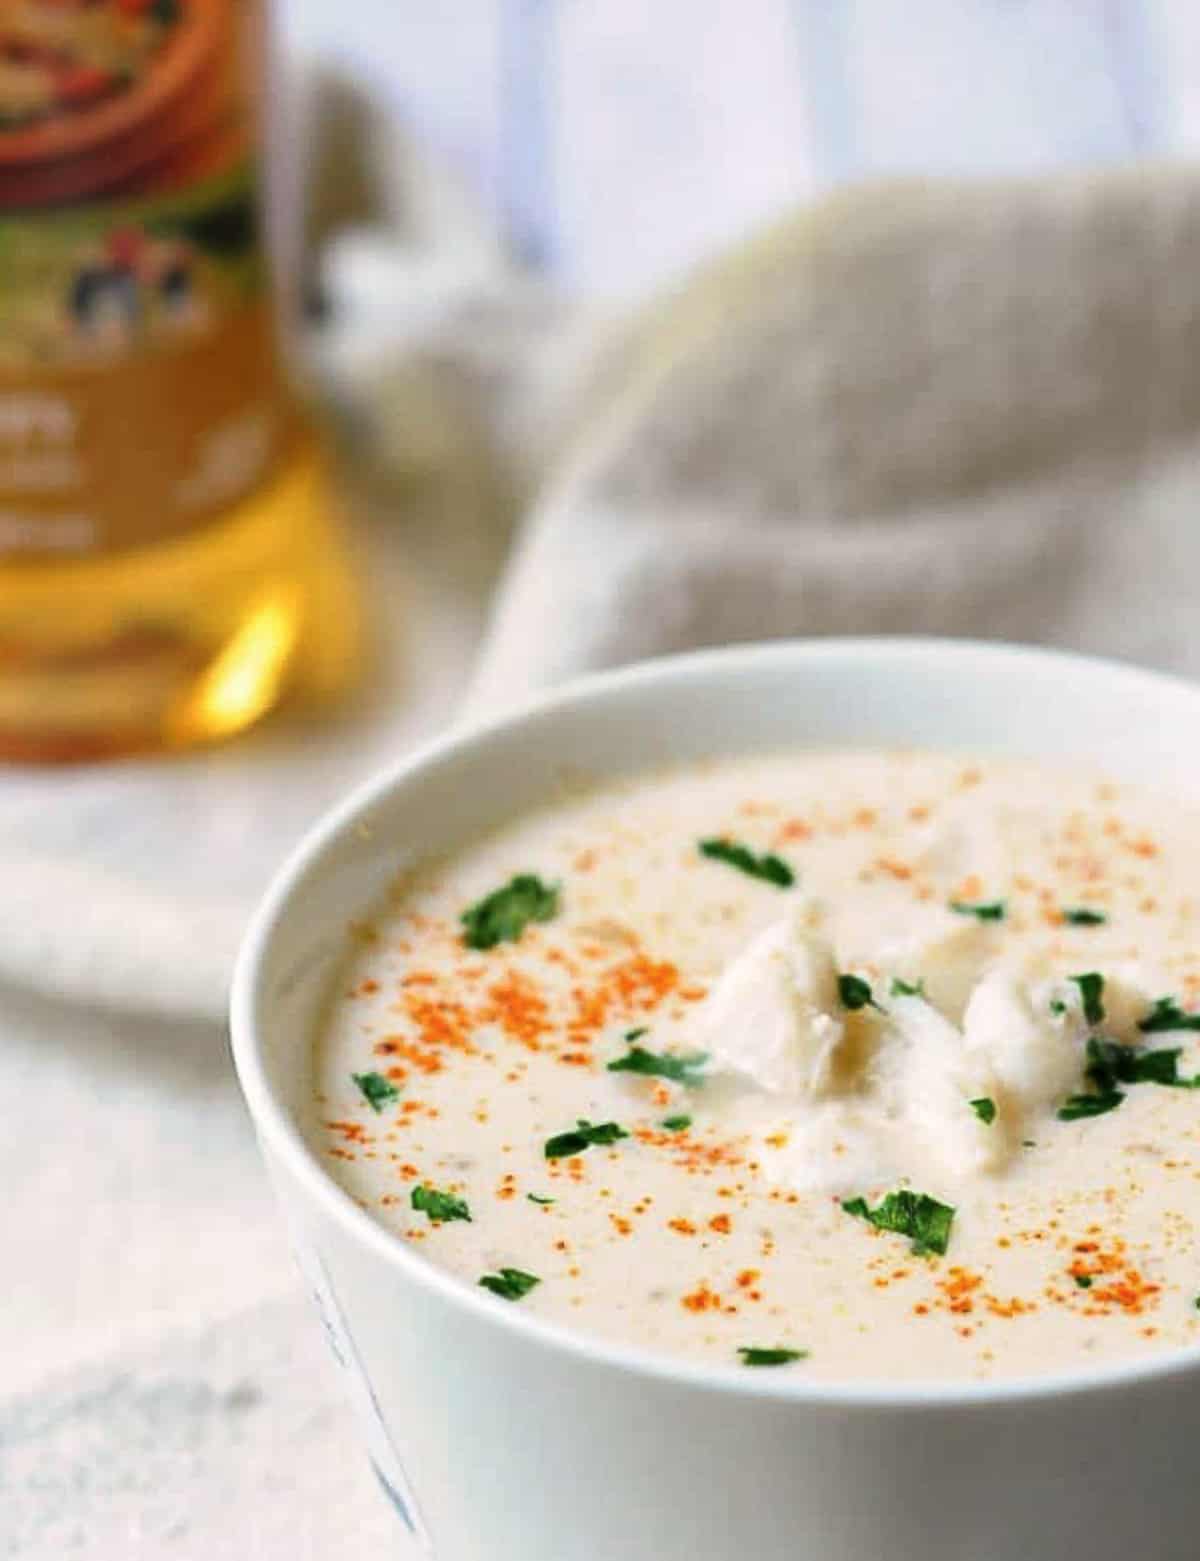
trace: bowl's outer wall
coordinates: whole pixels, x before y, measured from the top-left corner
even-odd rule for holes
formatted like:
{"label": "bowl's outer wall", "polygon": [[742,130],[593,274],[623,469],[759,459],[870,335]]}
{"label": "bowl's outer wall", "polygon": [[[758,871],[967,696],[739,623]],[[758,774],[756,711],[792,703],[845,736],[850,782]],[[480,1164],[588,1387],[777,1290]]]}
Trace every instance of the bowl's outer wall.
{"label": "bowl's outer wall", "polygon": [[506,1323],[503,1306],[427,1279],[422,1263],[384,1240],[363,1238],[363,1219],[299,1142],[289,1118],[304,1109],[311,1041],[351,920],[373,902],[404,861],[446,848],[542,799],[565,771],[622,772],[665,762],[768,747],[903,743],[1066,759],[1195,793],[1199,771],[1200,692],[1188,685],[1110,665],[1000,647],[835,641],[696,656],[600,680],[493,732],[441,745],[351,801],[305,845],[278,882],[249,937],[235,985],[234,1030],[239,1069],[299,1258],[364,1421],[372,1458],[395,1500],[417,1514],[411,1553],[458,1561],[818,1561],[1044,1561],[1078,1553],[1093,1561],[1194,1561],[1200,1553],[1200,1488],[1186,1467],[1200,1439],[1200,1371],[1195,1363],[1062,1394],[900,1403],[846,1403],[747,1393],[625,1366]]}
{"label": "bowl's outer wall", "polygon": [[1200,1505],[1193,1466],[1200,1426],[1200,1398],[1193,1375],[1167,1376],[1088,1394],[943,1407],[867,1407],[748,1397],[617,1369],[587,1357],[572,1359],[528,1336],[499,1334],[489,1321],[404,1278],[311,1203],[285,1167],[274,1161],[273,1180],[290,1217],[292,1236],[382,1479],[413,1513],[424,1538],[409,1536],[412,1558],[432,1554],[440,1561],[836,1561],[1131,1561],[1196,1561]]}

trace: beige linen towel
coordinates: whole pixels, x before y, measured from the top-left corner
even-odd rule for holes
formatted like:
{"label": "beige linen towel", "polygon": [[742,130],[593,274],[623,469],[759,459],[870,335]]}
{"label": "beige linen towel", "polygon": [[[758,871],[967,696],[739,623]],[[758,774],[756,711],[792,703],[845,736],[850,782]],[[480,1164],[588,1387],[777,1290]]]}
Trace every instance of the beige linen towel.
{"label": "beige linen towel", "polygon": [[576,672],[695,645],[782,635],[911,631],[1031,639],[1200,670],[1196,434],[1200,419],[1200,177],[1184,169],[1152,168],[1126,174],[987,184],[863,187],[798,216],[699,277],[644,324],[625,349],[628,380],[549,485],[513,556],[476,672],[468,709],[475,715]]}

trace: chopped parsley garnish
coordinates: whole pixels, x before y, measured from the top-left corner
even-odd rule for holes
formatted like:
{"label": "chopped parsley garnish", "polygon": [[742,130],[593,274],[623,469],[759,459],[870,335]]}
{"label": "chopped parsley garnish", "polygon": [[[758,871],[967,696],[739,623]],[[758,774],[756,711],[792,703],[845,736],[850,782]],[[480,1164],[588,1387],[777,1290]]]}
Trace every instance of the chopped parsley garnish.
{"label": "chopped parsley garnish", "polygon": [[546,1141],[544,1148],[545,1159],[574,1157],[581,1154],[590,1147],[610,1145],[630,1135],[616,1123],[593,1124],[583,1119],[579,1119],[576,1128],[555,1136]]}
{"label": "chopped parsley garnish", "polygon": [[994,1100],[989,1097],[979,1097],[968,1102],[978,1118],[986,1125],[990,1125],[995,1121],[997,1110]]}
{"label": "chopped parsley garnish", "polygon": [[924,999],[926,994],[923,980],[918,980],[914,985],[898,977],[894,977],[890,985],[890,995],[894,997],[899,996],[912,996]]}
{"label": "chopped parsley garnish", "polygon": [[1090,1289],[1093,1284],[1093,1278],[1086,1274],[1077,1273],[1072,1276],[1077,1287],[1084,1290]]}
{"label": "chopped parsley garnish", "polygon": [[971,902],[959,900],[953,900],[948,903],[951,910],[962,915],[970,915],[982,922],[996,922],[1004,920],[1006,915],[1006,902],[1002,900],[983,902]]}
{"label": "chopped parsley garnish", "polygon": [[809,1352],[783,1347],[739,1347],[738,1352],[744,1365],[754,1367],[769,1367],[786,1365],[807,1358]]}
{"label": "chopped parsley garnish", "polygon": [[527,1193],[527,1200],[540,1206],[548,1206],[553,1205],[556,1201],[554,1198],[541,1196],[533,1193]]}
{"label": "chopped parsley garnish", "polygon": [[1174,1048],[1142,1051],[1101,1036],[1091,1036],[1087,1042],[1085,1075],[1094,1093],[1071,1096],[1057,1112],[1059,1120],[1069,1121],[1106,1114],[1119,1106],[1126,1097],[1118,1084],[1157,1084],[1170,1087],[1193,1088],[1200,1086],[1200,1080],[1180,1078],[1178,1071],[1180,1049]]}
{"label": "chopped parsley garnish", "polygon": [[847,1201],[841,1206],[847,1213],[866,1220],[880,1230],[898,1233],[911,1239],[913,1252],[918,1255],[933,1253],[944,1255],[947,1249],[955,1209],[927,1195],[904,1189],[888,1194],[875,1209],[871,1209],[861,1196]]}
{"label": "chopped parsley garnish", "polygon": [[700,1082],[698,1072],[708,1059],[708,1053],[692,1053],[676,1055],[654,1053],[634,1044],[625,1055],[607,1064],[607,1071],[631,1073],[647,1077],[659,1077],[684,1085],[693,1086]]}
{"label": "chopped parsley garnish", "polygon": [[1060,998],[1052,998],[1049,1004],[1049,1009],[1051,1013],[1057,1017],[1064,1016],[1067,1012],[1068,1006],[1066,1002]]}
{"label": "chopped parsley garnish", "polygon": [[1153,1083],[1170,1086],[1180,1084],[1177,1064],[1182,1051],[1177,1048],[1141,1051],[1102,1037],[1091,1037],[1088,1042],[1086,1075],[1101,1093],[1111,1092],[1117,1083]]}
{"label": "chopped parsley garnish", "polygon": [[857,1011],[869,1006],[882,1013],[883,1011],[874,999],[871,985],[860,977],[847,973],[838,976],[838,992],[842,1004],[848,1011]]}
{"label": "chopped parsley garnish", "polygon": [[425,1213],[431,1221],[441,1223],[459,1220],[471,1222],[472,1217],[466,1201],[454,1195],[423,1185],[413,1187],[410,1200],[412,1209]]}
{"label": "chopped parsley garnish", "polygon": [[1106,1013],[1103,1001],[1104,977],[1095,971],[1083,974],[1070,976],[1069,980],[1078,987],[1081,997],[1084,1016],[1089,1025],[1098,1025],[1104,1021]]}
{"label": "chopped parsley garnish", "polygon": [[1180,1008],[1173,997],[1167,996],[1157,1000],[1151,1012],[1139,1022],[1138,1029],[1143,1033],[1149,1033],[1177,1031],[1200,1031],[1200,1013],[1187,1013]]}
{"label": "chopped parsley garnish", "polygon": [[1116,1089],[1099,1094],[1085,1094],[1072,1096],[1059,1108],[1056,1114],[1058,1119],[1065,1122],[1095,1117],[1106,1114],[1117,1108],[1125,1098],[1124,1093]]}
{"label": "chopped parsley garnish", "polygon": [[790,866],[778,856],[771,853],[757,855],[743,844],[721,838],[710,838],[699,842],[700,853],[707,858],[722,862],[751,876],[781,888],[791,888],[795,881],[795,875]]}
{"label": "chopped parsley garnish", "polygon": [[398,1098],[401,1092],[389,1079],[377,1072],[368,1072],[361,1074],[353,1074],[352,1078],[367,1102],[376,1113],[382,1112],[384,1105]]}
{"label": "chopped parsley garnish", "polygon": [[647,1026],[640,1026],[625,1032],[623,1037],[627,1044],[632,1045],[650,1032]]}
{"label": "chopped parsley garnish", "polygon": [[692,1117],[688,1115],[673,1115],[663,1119],[660,1126],[665,1130],[671,1132],[682,1132],[688,1130],[692,1124]]}
{"label": "chopped parsley garnish", "polygon": [[547,885],[536,875],[521,874],[462,913],[463,941],[468,948],[481,951],[488,950],[505,941],[517,941],[529,923],[550,921],[559,910],[559,890],[557,886]]}
{"label": "chopped parsley garnish", "polygon": [[1108,916],[1106,912],[1093,908],[1081,907],[1063,907],[1060,912],[1063,922],[1069,925],[1090,927],[1107,924]]}
{"label": "chopped parsley garnish", "polygon": [[499,1297],[508,1301],[519,1301],[541,1283],[541,1278],[512,1267],[502,1267],[496,1274],[484,1274],[478,1281],[479,1285]]}

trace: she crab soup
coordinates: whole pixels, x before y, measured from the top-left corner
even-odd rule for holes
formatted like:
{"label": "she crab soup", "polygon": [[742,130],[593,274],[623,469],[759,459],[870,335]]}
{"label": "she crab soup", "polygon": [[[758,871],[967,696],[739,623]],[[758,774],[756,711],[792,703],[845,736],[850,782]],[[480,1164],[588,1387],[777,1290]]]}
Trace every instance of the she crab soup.
{"label": "she crab soup", "polygon": [[705,1361],[807,1374],[812,1380],[1016,1378],[1176,1348],[1200,1341],[1200,940],[1200,821],[1194,808],[1087,774],[934,752],[795,752],[684,767],[563,794],[451,857],[407,870],[368,926],[358,928],[316,1047],[310,1140],[344,1190],[419,1255],[506,1305],[637,1347]]}

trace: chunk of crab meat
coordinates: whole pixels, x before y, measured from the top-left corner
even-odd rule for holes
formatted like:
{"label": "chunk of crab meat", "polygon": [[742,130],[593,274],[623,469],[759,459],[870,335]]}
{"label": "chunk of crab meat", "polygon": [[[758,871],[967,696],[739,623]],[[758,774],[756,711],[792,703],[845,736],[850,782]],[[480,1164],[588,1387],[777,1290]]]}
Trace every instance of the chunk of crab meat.
{"label": "chunk of crab meat", "polygon": [[712,1070],[736,1073],[769,1093],[800,1099],[817,1099],[831,1087],[835,1057],[845,1033],[839,1010],[837,973],[830,947],[809,925],[810,907],[801,902],[777,922],[760,932],[724,970],[698,1015],[698,1030]]}
{"label": "chunk of crab meat", "polygon": [[[987,1056],[969,1047],[963,1033],[930,1003],[917,996],[898,996],[889,1003],[890,1026],[876,1059],[875,1073],[884,1098],[929,1155],[959,1176],[995,1171],[1005,1164],[1012,1152],[1014,1124],[1004,1098],[1000,1079]],[[972,1103],[990,1099],[997,1109],[995,1118],[986,1122]]]}
{"label": "chunk of crab meat", "polygon": [[929,1002],[954,1023],[960,1023],[970,995],[995,952],[997,938],[994,926],[933,905],[904,912],[908,924],[903,935],[886,937],[875,948],[873,959],[880,968],[912,985],[921,983]]}
{"label": "chunk of crab meat", "polygon": [[1050,999],[1057,986],[1030,986],[1020,973],[1005,966],[989,971],[973,990],[964,1015],[964,1036],[968,1052],[989,1063],[1001,1086],[1026,1112],[1051,1107],[1081,1087],[1084,1062],[1084,1043],[1088,1029],[1080,1004],[1069,1002],[1059,1011]]}
{"label": "chunk of crab meat", "polygon": [[[1106,1036],[1129,1046],[1143,1044],[1146,1038],[1137,1026],[1152,1009],[1157,998],[1170,989],[1170,978],[1152,972],[1142,965],[1125,962],[1114,966],[1104,965],[1096,973],[1101,975],[1103,983],[1099,994],[1105,1017],[1094,1027]],[[1066,976],[1042,983],[1034,998],[1042,1006],[1058,1010],[1064,1007],[1068,1014],[1079,1016],[1079,1021],[1085,1024],[1083,997],[1079,983]]]}

